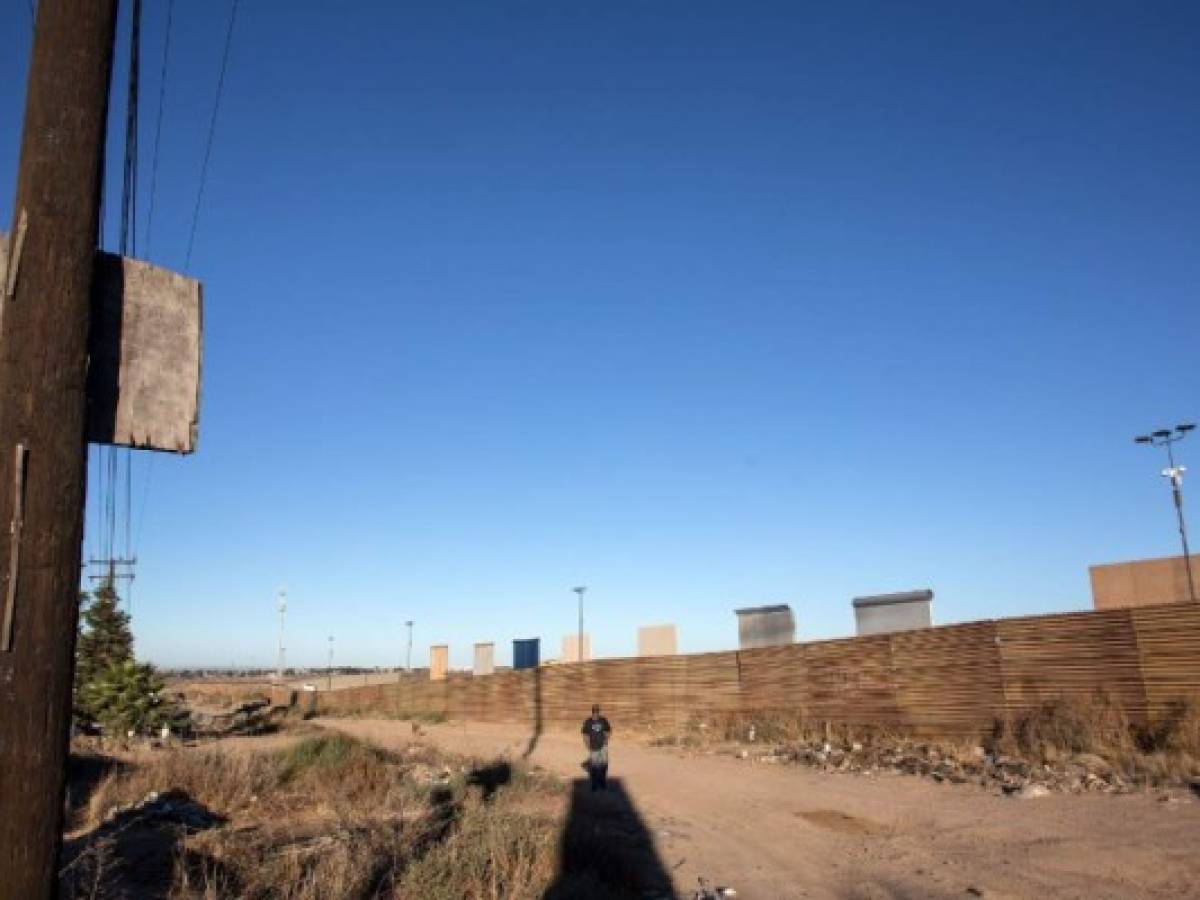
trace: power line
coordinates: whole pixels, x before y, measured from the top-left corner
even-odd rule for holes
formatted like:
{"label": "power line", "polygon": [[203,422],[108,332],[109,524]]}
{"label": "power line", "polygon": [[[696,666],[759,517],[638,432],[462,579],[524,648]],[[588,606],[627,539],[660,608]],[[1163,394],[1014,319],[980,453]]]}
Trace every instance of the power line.
{"label": "power line", "polygon": [[219,75],[216,94],[201,171],[199,186],[193,216],[184,266],[184,271],[188,270],[190,264],[211,154],[214,140],[216,123],[220,106],[239,0],[233,0]]}
{"label": "power line", "polygon": [[158,108],[157,112],[151,176],[150,195],[147,218],[145,242],[146,246],[146,256],[149,257],[152,244],[152,228],[154,215],[160,144],[170,48],[174,0],[169,0],[168,4],[163,55],[160,76]]}
{"label": "power line", "polygon": [[123,169],[119,251],[122,256],[136,254],[136,223],[138,176],[138,124],[140,73],[140,43],[142,0],[134,0],[131,18],[130,57],[126,111],[126,127]]}
{"label": "power line", "polygon": [[[136,256],[139,142],[140,75],[142,0],[133,0],[131,17],[130,58],[126,115],[126,136],[122,193],[120,252],[122,256]],[[109,539],[114,546],[117,542],[116,529],[118,500],[117,493],[121,488],[120,480],[121,456],[124,462],[124,504],[123,513],[125,538],[124,557],[132,558],[131,535],[132,503],[132,449],[110,448],[114,457],[113,472],[115,476],[112,486],[112,534]],[[110,552],[109,560],[115,555]]]}
{"label": "power line", "polygon": [[[99,556],[89,560],[89,564],[103,566],[101,574],[93,577],[113,586],[117,578],[128,579],[131,585],[134,577],[132,570],[118,574],[118,567],[132,567],[135,562],[132,538],[133,477],[132,449],[113,446],[101,446],[98,451],[98,505],[100,509],[100,522],[98,530]],[[120,210],[119,251],[122,257],[136,255],[139,172],[139,113],[142,0],[133,0],[130,24],[130,55],[126,104],[126,122]],[[122,548],[118,525],[123,525],[124,541]]]}

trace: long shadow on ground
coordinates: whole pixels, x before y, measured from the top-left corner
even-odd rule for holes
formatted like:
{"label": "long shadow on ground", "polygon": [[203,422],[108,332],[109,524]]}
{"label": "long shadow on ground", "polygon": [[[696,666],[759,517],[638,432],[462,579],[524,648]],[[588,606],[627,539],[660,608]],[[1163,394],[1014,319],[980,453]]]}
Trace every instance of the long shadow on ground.
{"label": "long shadow on ground", "polygon": [[224,824],[225,819],[213,813],[181,791],[173,790],[146,800],[119,813],[92,831],[63,844],[59,883],[59,899],[103,897],[112,900],[136,900],[169,896],[174,862],[185,835]]}
{"label": "long shadow on ground", "polygon": [[651,834],[624,787],[620,779],[609,779],[607,791],[593,793],[586,778],[573,781],[570,809],[561,839],[559,872],[542,900],[587,900],[591,898],[623,898],[674,897],[671,879],[656,851]]}
{"label": "long shadow on ground", "polygon": [[67,763],[66,812],[68,827],[73,827],[77,819],[85,808],[98,784],[107,776],[125,771],[128,767],[126,763],[112,757],[94,753],[76,753],[72,752]]}

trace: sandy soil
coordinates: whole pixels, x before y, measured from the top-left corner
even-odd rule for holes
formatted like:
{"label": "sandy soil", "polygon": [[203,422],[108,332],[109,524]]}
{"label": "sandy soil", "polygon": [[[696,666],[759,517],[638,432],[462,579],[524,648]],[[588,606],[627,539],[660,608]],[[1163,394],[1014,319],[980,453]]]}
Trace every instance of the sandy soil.
{"label": "sandy soil", "polygon": [[[820,773],[797,766],[777,766],[720,756],[685,754],[621,741],[619,733],[612,746],[611,776],[619,777],[651,834],[659,857],[681,893],[694,891],[698,876],[736,888],[742,900],[793,898],[1111,898],[1200,897],[1200,801],[1184,792],[1110,796],[1059,796],[1022,800],[992,795],[977,786],[940,784],[910,776],[869,777]],[[522,756],[530,742],[530,733],[516,726],[456,722],[422,727],[424,737],[451,751],[480,756]],[[577,734],[548,732],[540,736],[528,761],[571,778],[581,777],[582,744]],[[414,740],[410,723],[378,720],[323,720],[319,723],[393,749]]]}

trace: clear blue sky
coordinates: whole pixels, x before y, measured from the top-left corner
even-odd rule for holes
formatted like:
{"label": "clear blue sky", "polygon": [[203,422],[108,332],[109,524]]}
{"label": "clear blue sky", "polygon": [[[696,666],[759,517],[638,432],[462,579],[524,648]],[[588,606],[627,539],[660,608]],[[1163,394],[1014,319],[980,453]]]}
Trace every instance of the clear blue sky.
{"label": "clear blue sky", "polygon": [[[290,662],[320,664],[331,632],[340,662],[375,666],[403,661],[403,620],[416,619],[416,663],[434,640],[451,643],[453,664],[467,665],[471,641],[495,640],[503,663],[512,637],[541,635],[551,655],[575,624],[573,584],[589,584],[589,624],[599,654],[631,655],[638,624],[676,621],[687,652],[735,645],[734,607],[789,601],[805,638],[851,634],[853,595],[931,586],[939,623],[1088,607],[1087,564],[1178,552],[1159,455],[1130,441],[1138,431],[1200,417],[1200,7],[1193,3],[524,3],[242,2],[191,270],[206,283],[206,346],[200,450],[193,458],[155,457],[140,538],[134,621],[140,652],[160,664],[272,664],[275,650],[274,590],[288,585]],[[181,268],[229,7],[177,2],[150,258]],[[0,215],[9,222],[30,35],[26,0],[5,0],[0,76]],[[147,198],[165,2],[150,0],[145,18],[143,199]],[[1182,455],[1196,466],[1194,519],[1200,540],[1200,437]],[[135,470],[139,502],[151,463],[143,453]],[[120,140],[113,142],[109,190],[116,197]]]}

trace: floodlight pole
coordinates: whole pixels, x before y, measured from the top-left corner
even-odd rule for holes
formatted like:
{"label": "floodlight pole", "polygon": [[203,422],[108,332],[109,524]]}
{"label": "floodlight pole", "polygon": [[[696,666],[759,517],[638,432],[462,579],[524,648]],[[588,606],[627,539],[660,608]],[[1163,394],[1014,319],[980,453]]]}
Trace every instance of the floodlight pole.
{"label": "floodlight pole", "polygon": [[584,660],[584,634],[583,603],[584,595],[587,589],[587,586],[577,586],[572,589],[578,596],[578,625],[577,648],[577,661],[582,663]]}
{"label": "floodlight pole", "polygon": [[1189,597],[1194,603],[1197,599],[1190,556],[1183,505],[1182,487],[1183,475],[1186,470],[1184,466],[1176,466],[1173,454],[1173,444],[1181,440],[1196,427],[1193,423],[1178,425],[1173,432],[1169,429],[1161,429],[1150,434],[1137,437],[1135,441],[1139,443],[1165,447],[1167,453],[1169,466],[1161,474],[1170,481],[1182,547],[1184,564],[1188,584]]}
{"label": "floodlight pole", "polygon": [[287,605],[286,590],[281,589],[278,594],[279,630],[278,655],[276,679],[279,683],[283,684],[286,666],[285,659],[285,617]]}
{"label": "floodlight pole", "polygon": [[407,630],[406,666],[405,667],[406,674],[411,674],[411,666],[412,644],[413,628],[414,622],[408,619],[405,623]]}
{"label": "floodlight pole", "polygon": [[327,690],[332,691],[332,666],[334,651],[334,638],[332,635],[328,637],[328,652],[327,675]]}

